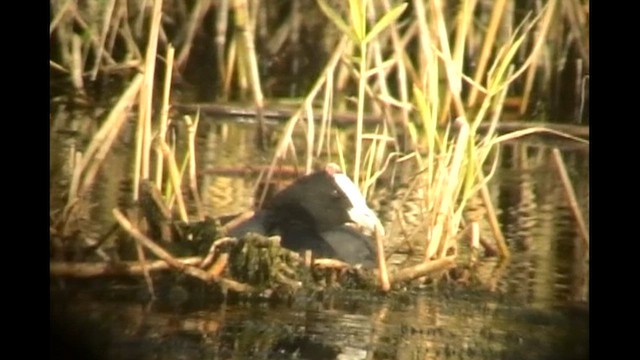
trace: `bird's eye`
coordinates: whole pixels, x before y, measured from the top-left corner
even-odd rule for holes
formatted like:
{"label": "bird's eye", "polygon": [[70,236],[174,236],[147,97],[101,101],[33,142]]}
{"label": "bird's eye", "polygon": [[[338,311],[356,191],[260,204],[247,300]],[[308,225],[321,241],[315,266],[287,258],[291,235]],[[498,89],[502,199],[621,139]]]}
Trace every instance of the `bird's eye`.
{"label": "bird's eye", "polygon": [[339,198],[340,197],[340,193],[337,189],[333,189],[331,193],[331,196],[335,198]]}

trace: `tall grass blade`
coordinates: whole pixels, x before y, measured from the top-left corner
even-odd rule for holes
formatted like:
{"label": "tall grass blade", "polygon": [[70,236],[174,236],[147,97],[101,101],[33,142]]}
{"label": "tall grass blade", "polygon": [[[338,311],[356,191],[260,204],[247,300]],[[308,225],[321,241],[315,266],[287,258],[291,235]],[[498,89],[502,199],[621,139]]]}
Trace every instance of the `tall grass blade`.
{"label": "tall grass blade", "polygon": [[386,28],[392,23],[403,13],[406,8],[408,4],[406,3],[402,3],[392,9],[383,16],[371,29],[366,35],[363,41],[365,43],[370,41],[377,36],[380,32]]}
{"label": "tall grass blade", "polygon": [[349,11],[351,20],[352,28],[355,34],[357,41],[354,43],[362,43],[366,33],[366,10],[369,0],[349,0]]}

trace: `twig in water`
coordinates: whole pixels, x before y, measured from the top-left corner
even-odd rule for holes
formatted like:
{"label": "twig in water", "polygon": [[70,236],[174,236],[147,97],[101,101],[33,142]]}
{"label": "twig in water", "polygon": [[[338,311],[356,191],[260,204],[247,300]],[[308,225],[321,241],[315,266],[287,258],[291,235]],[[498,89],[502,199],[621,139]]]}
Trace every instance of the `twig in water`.
{"label": "twig in water", "polygon": [[486,214],[490,227],[492,231],[500,252],[500,255],[504,258],[510,257],[510,252],[508,248],[503,234],[500,228],[499,221],[498,223],[496,212],[491,200],[488,188],[481,172],[479,170],[478,175],[480,178],[479,182],[483,184],[480,189],[481,196],[486,210]]}
{"label": "twig in water", "polygon": [[376,224],[374,232],[378,256],[378,265],[381,288],[384,292],[390,291],[390,281],[387,269],[383,243],[382,239],[384,231],[381,224]]}
{"label": "twig in water", "polygon": [[205,271],[197,267],[185,264],[179,261],[143,234],[129,222],[129,221],[117,208],[112,211],[114,216],[123,229],[133,237],[137,241],[138,241],[155,255],[166,262],[172,267],[188,275],[199,279],[207,283],[216,282],[224,289],[231,289],[238,292],[247,292],[255,290],[249,285],[243,284],[229,279],[221,278],[215,278]]}
{"label": "twig in water", "polygon": [[427,262],[423,262],[417,265],[407,268],[401,270],[392,276],[391,281],[394,283],[398,283],[412,280],[426,275],[433,272],[445,270],[455,266],[455,255],[442,258]]}
{"label": "twig in water", "polygon": [[577,223],[580,236],[586,248],[589,246],[589,236],[586,224],[579,207],[573,187],[570,180],[559,150],[555,147],[552,151],[555,163],[562,182],[564,187],[566,196]]}
{"label": "twig in water", "polygon": [[[143,273],[143,268],[139,261],[126,261],[115,263],[103,262],[99,263],[93,262],[59,262],[50,262],[50,276],[72,277],[81,278],[89,278],[102,276],[125,275],[139,275]],[[172,268],[165,260],[157,260],[146,262],[147,271],[160,271],[167,270]],[[176,260],[186,265],[196,266],[202,262],[202,257],[188,257],[186,258],[177,258]]]}
{"label": "twig in water", "polygon": [[220,277],[220,275],[224,270],[226,267],[228,263],[229,255],[226,253],[222,253],[213,265],[209,270],[209,275],[216,279]]}
{"label": "twig in water", "polygon": [[229,243],[234,242],[232,243],[237,243],[237,239],[229,237],[225,237],[216,240],[213,242],[207,255],[203,261],[200,266],[202,268],[206,268],[210,265],[213,260],[213,258],[215,255],[216,249],[223,244]]}

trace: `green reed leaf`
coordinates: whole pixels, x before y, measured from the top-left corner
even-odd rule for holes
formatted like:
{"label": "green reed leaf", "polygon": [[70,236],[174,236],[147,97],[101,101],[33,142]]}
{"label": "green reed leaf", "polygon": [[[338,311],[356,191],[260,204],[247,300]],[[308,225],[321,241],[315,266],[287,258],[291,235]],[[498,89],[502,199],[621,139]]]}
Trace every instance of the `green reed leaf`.
{"label": "green reed leaf", "polygon": [[352,22],[353,30],[357,39],[357,43],[361,43],[363,40],[366,33],[366,7],[365,2],[368,0],[349,0],[350,17]]}
{"label": "green reed leaf", "polygon": [[386,28],[393,22],[403,13],[407,6],[407,3],[402,3],[392,9],[388,12],[373,26],[371,30],[364,39],[365,43],[371,40],[377,36],[380,32]]}

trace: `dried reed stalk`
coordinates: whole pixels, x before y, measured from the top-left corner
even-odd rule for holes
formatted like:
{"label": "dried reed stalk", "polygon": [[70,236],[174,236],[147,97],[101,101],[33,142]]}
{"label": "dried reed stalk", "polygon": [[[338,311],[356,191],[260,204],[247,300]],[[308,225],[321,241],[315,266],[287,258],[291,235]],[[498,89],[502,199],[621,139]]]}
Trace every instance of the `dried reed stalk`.
{"label": "dried reed stalk", "polygon": [[[167,49],[165,73],[164,85],[163,89],[162,104],[160,116],[160,125],[158,137],[161,139],[166,141],[166,134],[168,126],[169,105],[173,68],[173,63],[175,52],[174,47],[169,44]],[[163,158],[161,149],[156,149],[156,169],[155,184],[158,189],[162,189],[163,177]]]}
{"label": "dried reed stalk", "polygon": [[227,266],[229,257],[230,256],[226,253],[222,253],[208,271],[209,275],[213,277],[214,278],[216,278],[221,277],[220,276]]}
{"label": "dried reed stalk", "polygon": [[452,226],[449,223],[450,217],[456,198],[454,195],[462,167],[465,154],[469,138],[469,126],[464,118],[458,117],[455,122],[459,129],[459,131],[454,150],[449,164],[447,174],[441,173],[444,178],[452,180],[450,185],[443,188],[439,196],[441,200],[439,206],[435,209],[434,222],[426,249],[424,262],[428,262],[437,252],[445,251],[444,246],[446,242],[446,238],[449,234],[445,229]]}
{"label": "dried reed stalk", "polygon": [[188,115],[184,118],[188,128],[188,142],[189,174],[189,187],[196,206],[197,215],[199,220],[203,221],[205,217],[204,209],[200,197],[197,184],[196,167],[196,154],[195,145],[197,129],[200,117],[198,112],[195,121],[191,121],[191,119]]}
{"label": "dried reed stalk", "polygon": [[61,21],[69,11],[75,9],[75,0],[66,0],[61,6],[59,1],[55,1],[51,2],[52,9],[55,14],[53,19],[51,20],[49,30],[50,36],[57,27]]}
{"label": "dried reed stalk", "polygon": [[461,98],[462,85],[461,68],[461,59],[458,66],[452,57],[449,45],[448,34],[444,21],[444,17],[442,11],[442,7],[441,0],[435,0],[431,2],[437,27],[439,43],[444,59],[445,71],[446,71],[449,87],[449,93],[451,94],[454,106],[456,117],[466,117],[464,107]]}
{"label": "dried reed stalk", "polygon": [[510,252],[507,245],[503,234],[500,228],[495,209],[491,200],[490,194],[485,181],[481,169],[478,173],[479,181],[482,185],[480,189],[481,196],[486,210],[486,215],[495,240],[499,250],[500,255],[504,258],[510,257]]}
{"label": "dried reed stalk", "polygon": [[[407,65],[405,49],[406,44],[401,41],[396,22],[392,22],[389,26],[389,29],[391,36],[393,51],[393,56],[395,60],[397,73],[397,82],[398,80],[397,91],[400,96],[401,103],[405,104],[409,104],[409,98],[408,89],[410,88],[407,78]],[[409,124],[410,120],[409,115],[410,110],[405,107],[400,107],[402,125],[405,132],[405,140],[409,131]],[[385,12],[391,11],[391,6],[388,0],[383,0],[382,5]],[[411,138],[413,149],[417,146],[415,139]],[[397,133],[392,126],[391,131],[397,138]]]}
{"label": "dried reed stalk", "polygon": [[[588,15],[589,1],[585,2],[578,0],[567,0],[562,2],[562,9],[564,10],[564,14],[570,25],[571,35],[575,41],[574,42],[580,54],[582,60],[588,72],[590,59],[589,52]],[[582,4],[586,2],[586,6]],[[588,29],[585,31],[585,27]]]}
{"label": "dried reed stalk", "polygon": [[[348,44],[348,37],[343,35],[322,73],[308,93],[303,103],[289,119],[285,126],[283,133],[278,143],[272,160],[265,178],[267,184],[271,179],[275,170],[278,161],[284,158],[291,143],[291,139],[295,126],[301,117],[302,113],[313,100],[321,89],[324,84],[328,73],[333,73]],[[262,204],[266,196],[266,192],[267,188],[265,188],[260,197],[259,203]],[[343,171],[346,169],[342,167]]]}
{"label": "dried reed stalk", "polygon": [[316,157],[319,157],[322,151],[325,137],[326,137],[326,150],[329,162],[331,162],[331,155],[332,153],[330,143],[330,138],[333,108],[333,90],[334,72],[326,73],[326,77],[324,87],[324,95],[322,112],[321,125],[319,133],[316,153]]}
{"label": "dried reed stalk", "polygon": [[233,5],[235,12],[235,25],[241,33],[240,37],[245,56],[240,58],[243,62],[242,67],[248,75],[257,112],[258,128],[258,146],[263,149],[265,145],[264,142],[264,135],[266,131],[263,114],[264,106],[264,97],[262,92],[260,78],[258,70],[258,63],[255,48],[253,33],[250,23],[250,16],[247,4],[247,0],[234,0]]}
{"label": "dried reed stalk", "polygon": [[[115,208],[112,212],[117,221],[126,232],[148,249],[155,255],[166,262],[166,263],[175,268],[181,270],[185,270],[188,266],[177,260],[169,253],[139,231],[122,213],[119,209]],[[203,279],[207,278],[205,275]],[[203,275],[201,273],[197,275]]]}
{"label": "dried reed stalk", "polygon": [[589,244],[589,235],[585,221],[576,198],[575,192],[570,180],[565,166],[558,148],[554,148],[552,151],[555,163],[564,188],[567,199],[578,226],[578,231],[585,247],[588,248]]}
{"label": "dried reed stalk", "polygon": [[228,237],[224,237],[214,241],[211,245],[206,257],[199,266],[201,268],[206,268],[210,266],[213,261],[217,248],[224,244],[232,243],[237,245],[238,241],[236,238]]}
{"label": "dried reed stalk", "polygon": [[100,62],[105,49],[105,44],[113,12],[115,6],[116,0],[108,0],[104,11],[103,18],[102,28],[99,39],[98,44],[99,44],[97,54],[94,61],[94,65],[91,74],[91,80],[95,81],[100,66]]}
{"label": "dried reed stalk", "polygon": [[307,102],[305,108],[305,120],[307,124],[307,134],[306,138],[307,142],[306,147],[306,157],[305,174],[309,174],[312,170],[313,158],[313,147],[315,136],[315,128],[313,111],[313,107],[311,102]]}
{"label": "dried reed stalk", "polygon": [[[476,70],[472,80],[477,83],[483,83],[482,79],[485,75],[490,55],[494,46],[497,32],[504,12],[507,4],[507,0],[497,0],[493,5],[493,9],[490,20],[484,40],[480,56],[478,60]],[[478,95],[478,89],[475,87],[471,87],[467,100],[467,106],[474,106]]]}
{"label": "dried reed stalk", "polygon": [[226,75],[225,56],[226,36],[228,25],[228,18],[229,0],[221,0],[217,2],[216,7],[215,38],[216,52],[218,68],[218,77],[223,80],[222,83],[225,84]]}
{"label": "dried reed stalk", "polygon": [[230,43],[229,50],[226,57],[226,71],[223,78],[222,95],[222,99],[226,101],[228,99],[231,89],[232,82],[234,70],[236,64],[237,42],[235,37],[230,39]]}
{"label": "dried reed stalk", "polygon": [[470,262],[475,263],[477,259],[478,252],[480,248],[480,224],[476,221],[472,221],[470,224],[470,235],[471,255]]}
{"label": "dried reed stalk", "polygon": [[387,268],[386,263],[386,259],[384,250],[383,237],[383,233],[384,229],[380,226],[376,226],[374,233],[376,243],[378,258],[378,262],[379,278],[382,291],[386,292],[390,290],[391,285]]}
{"label": "dried reed stalk", "polygon": [[551,0],[546,4],[544,5],[543,9],[531,22],[523,32],[523,34],[514,43],[517,45],[512,47],[515,48],[507,51],[507,56],[512,59],[513,55],[513,51],[521,45],[525,36],[530,33],[533,26],[544,15],[541,21],[542,23],[542,29],[545,31],[544,36],[537,37],[532,49],[528,56],[517,71],[500,84],[501,88],[509,84],[521,75],[530,66],[545,42],[546,38],[546,34],[554,17],[557,0]]}
{"label": "dried reed stalk", "polygon": [[113,214],[116,219],[123,229],[155,255],[164,261],[172,267],[188,275],[199,279],[208,283],[213,282],[217,282],[222,288],[229,288],[238,292],[247,292],[255,290],[250,285],[239,283],[230,279],[220,278],[215,278],[205,271],[197,267],[181,262],[152,241],[143,234],[135,227],[128,220],[118,209],[114,209]]}
{"label": "dried reed stalk", "polygon": [[138,126],[136,142],[136,148],[135,165],[133,187],[133,200],[137,202],[139,195],[139,184],[141,179],[148,179],[150,170],[151,126],[151,117],[153,90],[153,83],[155,71],[155,65],[157,50],[158,37],[162,12],[162,0],[156,0],[153,4],[152,15],[147,47],[145,55],[144,73],[144,78],[139,100],[139,109]]}
{"label": "dried reed stalk", "polygon": [[79,93],[84,94],[84,85],[83,81],[82,74],[84,67],[82,59],[82,40],[80,36],[74,33],[71,37],[71,64],[70,68],[71,76],[72,83],[74,87]]}
{"label": "dried reed stalk", "polygon": [[396,273],[392,275],[390,281],[394,283],[399,283],[416,279],[427,275],[434,272],[446,270],[455,266],[455,256],[449,256],[443,258],[434,260],[429,262],[425,262],[411,267],[402,269]]}
{"label": "dried reed stalk", "polygon": [[[463,59],[466,40],[470,25],[473,24],[473,14],[478,0],[465,0],[456,18],[456,38],[454,42],[454,48],[452,56],[452,60],[455,65],[456,73],[463,74]],[[445,123],[449,116],[449,109],[453,96],[450,88],[448,88],[442,105],[442,110],[440,116],[440,124]]]}
{"label": "dried reed stalk", "polygon": [[[524,114],[528,107],[536,72],[538,69],[537,63],[538,64],[540,57],[540,46],[535,46],[529,57],[531,61],[527,72],[521,105],[519,110],[520,114]],[[542,22],[539,23],[538,29],[538,33],[534,38],[539,39],[546,39],[548,31],[551,26],[556,2],[554,1],[549,4],[551,8],[547,10],[547,14]],[[538,40],[538,44],[541,42]]]}
{"label": "dried reed stalk", "polygon": [[207,12],[211,6],[211,0],[200,0],[195,3],[187,21],[184,24],[185,28],[182,30],[184,34],[184,40],[175,61],[176,66],[178,69],[182,69],[188,60],[195,36],[196,32],[200,27]]}
{"label": "dried reed stalk", "polygon": [[176,163],[173,153],[169,147],[163,139],[157,139],[157,145],[161,151],[167,163],[171,184],[174,190],[175,195],[181,220],[186,223],[189,223],[189,219],[187,213],[185,204],[181,189],[181,181],[180,172]]}
{"label": "dried reed stalk", "polygon": [[359,71],[357,112],[355,149],[353,175],[353,182],[359,189],[360,177],[360,166],[362,150],[362,142],[363,124],[364,112],[366,80],[367,60],[367,43],[361,42],[359,49]]}
{"label": "dried reed stalk", "polygon": [[138,74],[132,81],[129,86],[112,109],[104,123],[93,137],[79,163],[74,169],[70,186],[68,198],[67,208],[81,196],[92,183],[96,173],[114,141],[120,129],[127,118],[127,112],[133,102],[135,97],[140,89],[144,75]]}

